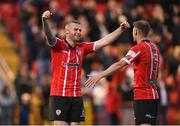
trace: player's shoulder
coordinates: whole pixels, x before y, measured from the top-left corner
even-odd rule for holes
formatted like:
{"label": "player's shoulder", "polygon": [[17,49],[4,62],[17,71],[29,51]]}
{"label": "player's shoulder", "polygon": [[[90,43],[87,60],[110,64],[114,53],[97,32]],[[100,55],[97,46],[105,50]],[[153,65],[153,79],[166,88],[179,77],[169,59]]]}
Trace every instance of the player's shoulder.
{"label": "player's shoulder", "polygon": [[63,45],[66,43],[66,40],[63,38],[56,37],[56,41],[57,45],[60,45],[58,46]]}
{"label": "player's shoulder", "polygon": [[63,38],[56,37],[56,41],[59,42],[64,42],[66,40]]}
{"label": "player's shoulder", "polygon": [[143,42],[145,41],[141,42],[133,47],[137,48],[144,48],[145,46],[145,42]]}
{"label": "player's shoulder", "polygon": [[132,46],[130,50],[137,52],[140,52],[138,51],[143,52],[144,48],[144,46],[142,42],[138,44],[137,44],[133,46]]}
{"label": "player's shoulder", "polygon": [[60,38],[56,37],[55,39],[56,39],[53,45],[51,45],[51,49],[54,50],[59,50],[62,46],[63,48],[63,46],[65,43],[65,39]]}
{"label": "player's shoulder", "polygon": [[133,49],[140,49],[142,45],[141,44],[141,43],[134,45],[130,48]]}
{"label": "player's shoulder", "polygon": [[88,44],[92,44],[92,42],[78,42],[79,47],[80,46],[83,46]]}

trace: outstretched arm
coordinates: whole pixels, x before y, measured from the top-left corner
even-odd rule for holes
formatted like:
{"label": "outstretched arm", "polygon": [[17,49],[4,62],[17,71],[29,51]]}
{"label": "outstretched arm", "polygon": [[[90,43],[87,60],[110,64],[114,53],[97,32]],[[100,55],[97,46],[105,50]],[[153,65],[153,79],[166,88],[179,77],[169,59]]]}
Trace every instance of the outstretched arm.
{"label": "outstretched arm", "polygon": [[119,69],[120,69],[127,65],[127,63],[123,60],[122,59],[117,62],[113,64],[104,71],[100,73],[96,76],[91,77],[85,82],[85,86],[88,87],[90,87],[95,84],[101,79],[104,77],[111,75],[113,73]]}
{"label": "outstretched arm", "polygon": [[44,32],[46,36],[46,38],[48,42],[49,45],[53,45],[55,43],[56,39],[54,35],[53,35],[51,30],[50,29],[48,22],[48,20],[49,20],[51,15],[50,11],[45,11],[42,15],[42,23]]}
{"label": "outstretched arm", "polygon": [[129,23],[126,21],[122,23],[121,23],[119,28],[116,29],[116,30],[102,38],[102,39],[95,41],[96,45],[95,48],[95,50],[97,50],[111,43],[119,37],[119,35],[121,35],[124,30],[130,27]]}

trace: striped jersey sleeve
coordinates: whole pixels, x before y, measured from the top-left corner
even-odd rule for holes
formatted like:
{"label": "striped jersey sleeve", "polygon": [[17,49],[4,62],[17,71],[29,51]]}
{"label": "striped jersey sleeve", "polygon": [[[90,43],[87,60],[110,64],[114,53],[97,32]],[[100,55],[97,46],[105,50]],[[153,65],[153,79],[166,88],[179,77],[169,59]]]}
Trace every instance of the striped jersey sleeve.
{"label": "striped jersey sleeve", "polygon": [[135,60],[136,60],[140,57],[141,51],[140,49],[137,45],[131,48],[123,59],[126,63],[130,64]]}

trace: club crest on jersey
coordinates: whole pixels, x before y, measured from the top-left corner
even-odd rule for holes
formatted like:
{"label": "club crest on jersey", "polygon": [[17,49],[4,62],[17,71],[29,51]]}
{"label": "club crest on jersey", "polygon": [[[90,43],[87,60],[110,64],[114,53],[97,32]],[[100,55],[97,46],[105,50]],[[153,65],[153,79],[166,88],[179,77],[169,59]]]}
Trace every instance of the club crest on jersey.
{"label": "club crest on jersey", "polygon": [[81,53],[81,50],[77,50],[77,54],[80,55],[81,55],[82,51]]}
{"label": "club crest on jersey", "polygon": [[59,115],[61,114],[61,110],[59,109],[56,110],[56,115],[60,116]]}

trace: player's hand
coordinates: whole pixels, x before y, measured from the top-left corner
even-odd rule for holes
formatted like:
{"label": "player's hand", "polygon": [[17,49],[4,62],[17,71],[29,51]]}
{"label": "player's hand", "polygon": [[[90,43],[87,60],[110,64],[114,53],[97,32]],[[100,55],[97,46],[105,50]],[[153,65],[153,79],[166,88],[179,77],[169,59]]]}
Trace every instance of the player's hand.
{"label": "player's hand", "polygon": [[94,76],[90,77],[87,81],[86,79],[85,86],[86,87],[90,88],[95,86],[95,84],[102,78],[99,76]]}
{"label": "player's hand", "polygon": [[124,29],[130,28],[130,24],[126,21],[125,21],[121,23],[120,26],[122,30],[126,30]]}
{"label": "player's hand", "polygon": [[52,14],[50,11],[45,11],[42,15],[42,19],[45,20],[51,19],[50,18]]}

